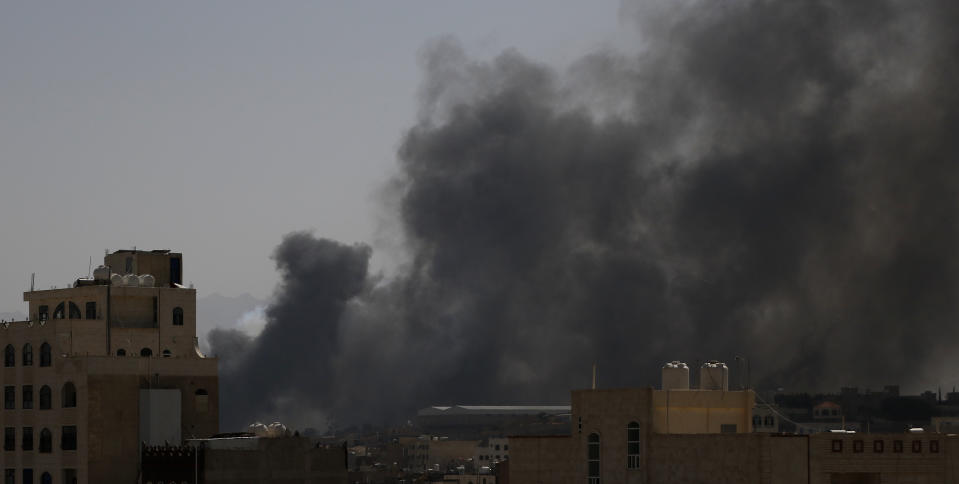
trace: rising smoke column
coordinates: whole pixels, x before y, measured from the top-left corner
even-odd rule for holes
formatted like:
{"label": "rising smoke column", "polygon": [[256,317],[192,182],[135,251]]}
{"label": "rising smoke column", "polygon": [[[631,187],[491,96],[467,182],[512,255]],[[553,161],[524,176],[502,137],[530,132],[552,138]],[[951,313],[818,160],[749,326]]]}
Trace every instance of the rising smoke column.
{"label": "rising smoke column", "polygon": [[599,363],[601,386],[654,385],[663,360],[749,357],[762,385],[813,390],[914,380],[959,379],[946,370],[957,336],[959,177],[957,170],[957,67],[959,6],[951,2],[742,1],[626,2],[621,11],[644,35],[640,55],[603,51],[586,56],[561,73],[510,50],[490,61],[472,60],[449,38],[425,47],[421,113],[400,147],[396,208],[411,261],[393,280],[367,274],[369,249],[297,234],[286,237],[275,255],[283,280],[268,311],[265,333],[253,340],[221,330],[210,337],[222,359],[221,392],[242,397],[243,405],[224,409],[224,424],[235,426],[273,416],[294,422],[326,415],[342,423],[395,421],[430,403],[564,402],[570,388],[587,387],[590,364]]}

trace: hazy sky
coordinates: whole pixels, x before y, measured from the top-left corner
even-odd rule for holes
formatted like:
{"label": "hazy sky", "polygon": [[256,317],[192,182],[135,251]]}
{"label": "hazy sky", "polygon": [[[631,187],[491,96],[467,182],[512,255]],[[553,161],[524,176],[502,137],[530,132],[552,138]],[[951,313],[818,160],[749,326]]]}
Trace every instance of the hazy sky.
{"label": "hazy sky", "polygon": [[[185,253],[185,280],[196,284],[201,296],[208,293],[269,295],[277,279],[269,255],[284,233],[304,229],[345,242],[363,241],[376,246],[377,230],[384,215],[376,191],[394,171],[396,144],[416,115],[417,88],[422,77],[417,56],[425,42],[447,34],[457,37],[469,53],[484,59],[512,47],[534,59],[560,66],[600,46],[623,43],[631,28],[618,20],[618,1],[549,0],[461,2],[420,0],[371,2],[6,2],[0,5],[0,226],[6,232],[0,258],[0,311],[25,310],[22,295],[35,271],[39,288],[60,287],[85,274],[90,255],[95,267],[107,248],[168,248]],[[382,250],[374,255],[374,265],[389,265]]]}

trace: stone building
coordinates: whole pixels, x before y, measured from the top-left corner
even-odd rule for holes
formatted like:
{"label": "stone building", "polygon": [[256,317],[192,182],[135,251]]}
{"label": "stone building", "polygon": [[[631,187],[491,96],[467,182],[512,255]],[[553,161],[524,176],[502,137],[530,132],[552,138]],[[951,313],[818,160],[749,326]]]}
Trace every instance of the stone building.
{"label": "stone building", "polygon": [[744,391],[688,389],[671,383],[664,370],[664,389],[608,389],[572,391],[573,430],[569,436],[510,436],[509,484],[552,483],[735,483],[802,484],[959,483],[959,436],[934,433],[869,434],[840,431],[801,435],[752,432],[753,392]]}
{"label": "stone building", "polygon": [[0,455],[5,484],[51,483],[136,482],[139,476],[140,445],[179,444],[182,438],[211,436],[218,431],[218,399],[217,360],[202,356],[196,346],[195,289],[182,287],[182,255],[165,251],[140,251],[122,250],[107,255],[92,277],[79,279],[69,288],[26,291],[23,299],[29,303],[29,319],[0,325],[0,347],[4,348],[4,365],[1,374],[5,405],[0,413],[0,425],[4,430],[4,450]]}

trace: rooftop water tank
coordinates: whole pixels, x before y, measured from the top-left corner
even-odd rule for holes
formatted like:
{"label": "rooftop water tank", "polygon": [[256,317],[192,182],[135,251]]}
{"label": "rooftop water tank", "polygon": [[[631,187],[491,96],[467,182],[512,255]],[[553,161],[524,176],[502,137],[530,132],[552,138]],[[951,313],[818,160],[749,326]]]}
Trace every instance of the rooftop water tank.
{"label": "rooftop water tank", "polygon": [[672,361],[665,364],[662,369],[662,390],[689,390],[689,368],[686,363],[678,361]]}
{"label": "rooftop water tank", "polygon": [[123,283],[123,278],[124,277],[119,274],[114,273],[110,275],[110,281],[112,285],[117,286],[121,286]]}
{"label": "rooftop water tank", "polygon": [[269,431],[268,427],[260,422],[253,423],[249,427],[249,432],[252,433],[258,437],[265,437],[268,435]]}
{"label": "rooftop water tank", "polygon": [[725,363],[714,360],[706,361],[701,367],[700,372],[700,389],[705,390],[717,390],[728,391],[728,368]]}
{"label": "rooftop water tank", "polygon": [[139,277],[134,274],[128,274],[123,276],[123,286],[132,287],[139,287]]}
{"label": "rooftop water tank", "polygon": [[154,287],[155,283],[155,277],[150,274],[139,275],[139,287]]}
{"label": "rooftop water tank", "polygon": [[93,272],[93,276],[94,280],[99,281],[106,281],[110,279],[110,268],[104,265],[99,265]]}

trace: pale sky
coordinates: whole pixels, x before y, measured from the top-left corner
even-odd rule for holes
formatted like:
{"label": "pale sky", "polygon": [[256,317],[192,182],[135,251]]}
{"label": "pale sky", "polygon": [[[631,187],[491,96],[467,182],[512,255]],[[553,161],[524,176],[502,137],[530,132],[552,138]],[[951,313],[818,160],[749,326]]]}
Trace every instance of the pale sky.
{"label": "pale sky", "polygon": [[[5,231],[0,259],[0,311],[27,311],[21,293],[29,287],[30,273],[37,272],[37,288],[61,287],[87,273],[89,256],[97,266],[107,248],[166,248],[184,253],[185,281],[194,283],[200,294],[269,296],[278,279],[268,255],[286,232],[305,229],[344,242],[374,242],[382,211],[376,192],[395,170],[395,150],[404,131],[414,122],[420,72],[417,55],[426,41],[453,34],[471,55],[487,59],[510,47],[557,68],[603,46],[621,44],[632,35],[630,26],[619,19],[617,0],[380,1],[278,2],[3,2],[0,7],[0,226]],[[382,250],[373,256],[376,267],[389,267]]]}

